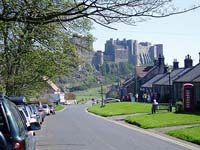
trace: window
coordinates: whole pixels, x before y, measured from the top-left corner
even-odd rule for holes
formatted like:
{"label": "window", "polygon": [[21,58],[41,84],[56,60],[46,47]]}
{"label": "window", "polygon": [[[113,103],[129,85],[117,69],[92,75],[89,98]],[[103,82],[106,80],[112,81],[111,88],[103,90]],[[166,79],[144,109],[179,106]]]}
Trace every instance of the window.
{"label": "window", "polygon": [[3,108],[2,104],[0,104],[0,131],[4,134],[9,134],[8,128],[4,114],[5,114]]}

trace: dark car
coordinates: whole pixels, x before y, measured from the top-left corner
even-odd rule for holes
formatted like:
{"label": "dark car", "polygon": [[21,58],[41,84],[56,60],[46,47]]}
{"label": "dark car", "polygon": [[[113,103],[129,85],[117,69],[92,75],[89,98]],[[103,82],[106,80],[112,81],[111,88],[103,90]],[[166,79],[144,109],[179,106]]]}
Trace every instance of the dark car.
{"label": "dark car", "polygon": [[36,142],[34,138],[28,131],[38,130],[40,129],[40,125],[36,122],[37,123],[32,123],[30,124],[30,128],[27,128],[25,123],[16,105],[10,101],[8,97],[3,95],[0,95],[0,133],[2,133],[1,137],[0,135],[0,141],[2,145],[3,148],[5,143],[6,149],[4,150],[35,150],[36,148]]}

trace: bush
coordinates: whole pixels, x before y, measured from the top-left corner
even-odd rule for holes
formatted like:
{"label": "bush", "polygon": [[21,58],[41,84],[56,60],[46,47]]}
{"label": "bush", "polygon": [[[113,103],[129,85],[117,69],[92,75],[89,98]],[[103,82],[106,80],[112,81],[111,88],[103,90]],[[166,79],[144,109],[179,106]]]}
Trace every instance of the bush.
{"label": "bush", "polygon": [[177,113],[182,112],[183,112],[183,105],[182,101],[177,101],[175,105],[175,110]]}
{"label": "bush", "polygon": [[73,100],[76,99],[76,95],[74,93],[68,92],[70,93],[65,93],[65,99],[69,100]]}

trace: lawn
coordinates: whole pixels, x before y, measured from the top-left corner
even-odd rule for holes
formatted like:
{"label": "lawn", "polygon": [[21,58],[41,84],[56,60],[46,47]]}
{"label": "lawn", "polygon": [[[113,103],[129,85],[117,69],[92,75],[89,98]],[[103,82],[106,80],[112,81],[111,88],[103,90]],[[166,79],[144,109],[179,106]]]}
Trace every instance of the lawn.
{"label": "lawn", "polygon": [[76,91],[73,93],[77,96],[76,97],[78,104],[80,102],[84,102],[85,100],[85,102],[92,99],[92,98],[99,99],[101,98],[101,96],[99,92],[100,91],[100,87],[96,87],[98,88],[93,88],[81,91]]}
{"label": "lawn", "polygon": [[122,115],[138,113],[143,113],[145,112],[150,113],[151,111],[151,104],[130,102],[117,102],[115,103],[108,103],[103,107],[100,106],[100,104],[94,105],[92,107],[88,108],[88,111],[96,114],[99,115],[107,117],[109,116]]}
{"label": "lawn", "polygon": [[171,136],[172,136],[185,140],[189,141],[193,143],[199,144],[200,146],[200,126],[196,127],[193,127],[181,129],[169,131],[166,133]]}
{"label": "lawn", "polygon": [[65,108],[64,107],[63,105],[56,105],[55,110],[55,111],[59,111]]}
{"label": "lawn", "polygon": [[175,126],[179,125],[194,124],[200,124],[200,115],[199,113],[193,114],[185,114],[167,113],[158,113],[156,114],[151,114],[139,116],[135,116],[127,117],[125,120],[126,122],[137,125],[140,127],[145,128],[157,128],[162,127]]}

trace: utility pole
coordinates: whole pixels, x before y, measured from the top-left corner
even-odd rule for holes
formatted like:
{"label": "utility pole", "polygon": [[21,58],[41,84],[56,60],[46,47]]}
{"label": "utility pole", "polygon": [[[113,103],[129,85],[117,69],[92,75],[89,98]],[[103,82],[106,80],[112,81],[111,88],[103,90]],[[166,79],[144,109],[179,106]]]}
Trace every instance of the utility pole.
{"label": "utility pole", "polygon": [[101,107],[105,106],[104,105],[103,92],[103,72],[102,65],[99,65],[99,69],[101,76],[100,82],[101,90]]}
{"label": "utility pole", "polygon": [[170,107],[170,112],[172,112],[172,98],[171,85],[171,69],[170,65],[168,69],[169,81],[169,95],[170,101],[169,99]]}
{"label": "utility pole", "polygon": [[104,105],[103,92],[103,86],[102,81],[100,82],[101,88],[101,99],[102,97],[101,103],[101,107],[105,106]]}
{"label": "utility pole", "polygon": [[138,92],[137,87],[138,89],[137,84],[137,76],[136,63],[135,66],[134,72],[135,84],[135,101],[138,101]]}

